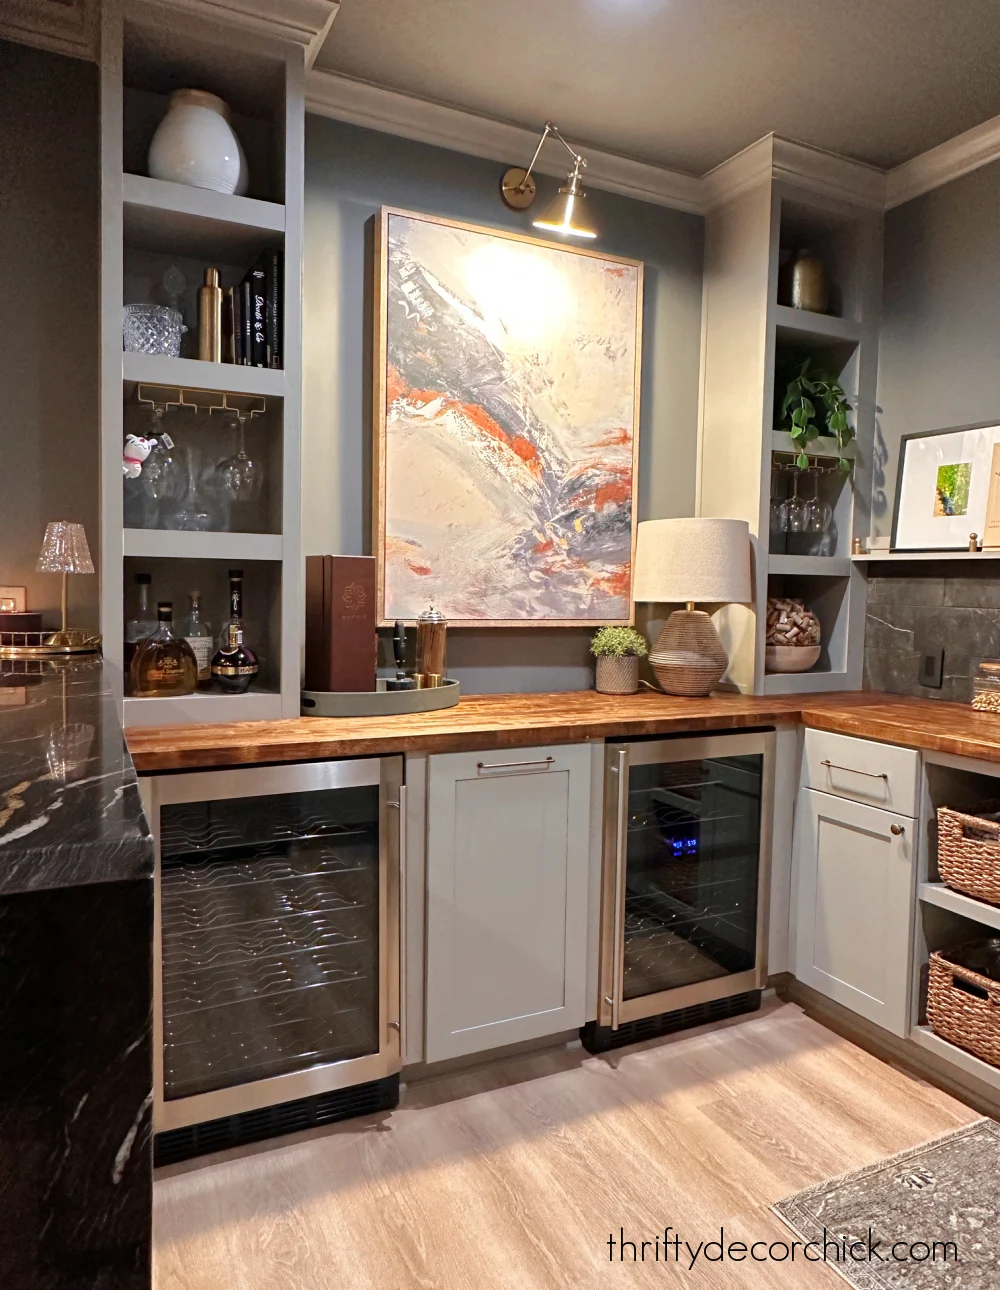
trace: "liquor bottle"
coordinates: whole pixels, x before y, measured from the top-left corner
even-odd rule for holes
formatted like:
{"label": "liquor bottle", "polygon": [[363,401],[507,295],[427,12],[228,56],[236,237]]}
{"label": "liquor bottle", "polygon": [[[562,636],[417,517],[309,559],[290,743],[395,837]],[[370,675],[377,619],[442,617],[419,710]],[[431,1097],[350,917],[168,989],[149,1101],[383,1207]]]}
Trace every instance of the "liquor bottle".
{"label": "liquor bottle", "polygon": [[186,641],[174,632],[172,620],[172,603],[161,601],[158,605],[158,626],[152,636],[138,644],[129,672],[131,693],[138,697],[160,697],[189,695],[195,691],[197,680],[197,665],[193,651]]}
{"label": "liquor bottle", "polygon": [[246,692],[259,671],[257,657],[244,641],[245,631],[242,614],[242,595],[243,569],[230,569],[230,617],[221,634],[219,648],[212,661],[211,669],[212,679],[220,689],[228,693],[237,694]]}
{"label": "liquor bottle", "polygon": [[197,663],[197,676],[198,688],[206,688],[211,682],[211,667],[213,652],[213,639],[209,625],[201,619],[200,592],[193,590],[190,594],[190,611],[183,625],[183,635],[193,652]]}
{"label": "liquor bottle", "polygon": [[153,635],[157,628],[157,621],[150,608],[151,578],[150,573],[136,573],[134,580],[138,590],[138,610],[135,616],[126,620],[124,660],[127,669],[130,665],[138,644]]}

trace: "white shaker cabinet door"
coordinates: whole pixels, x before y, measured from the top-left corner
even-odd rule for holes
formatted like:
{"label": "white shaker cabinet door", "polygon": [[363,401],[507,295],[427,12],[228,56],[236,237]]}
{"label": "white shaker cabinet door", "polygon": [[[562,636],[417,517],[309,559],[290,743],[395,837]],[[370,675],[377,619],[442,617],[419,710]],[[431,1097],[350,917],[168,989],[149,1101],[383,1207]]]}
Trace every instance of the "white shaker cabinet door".
{"label": "white shaker cabinet door", "polygon": [[908,1031],[908,1005],[914,890],[915,823],[914,819],[803,787],[798,797],[795,833],[798,898],[796,976],[800,981],[896,1035],[905,1036]]}
{"label": "white shaker cabinet door", "polygon": [[428,760],[427,907],[426,934],[426,1061],[433,1062],[571,1030],[586,1021],[587,935],[591,762],[588,744],[430,756]]}

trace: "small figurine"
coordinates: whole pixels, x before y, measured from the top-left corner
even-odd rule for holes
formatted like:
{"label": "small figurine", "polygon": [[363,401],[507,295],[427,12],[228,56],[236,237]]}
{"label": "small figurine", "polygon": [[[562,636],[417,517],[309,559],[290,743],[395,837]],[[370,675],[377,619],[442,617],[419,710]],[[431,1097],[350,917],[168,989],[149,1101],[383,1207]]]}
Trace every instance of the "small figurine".
{"label": "small figurine", "polygon": [[124,477],[135,480],[140,474],[143,463],[157,444],[157,439],[137,436],[133,434],[127,434],[125,442],[122,467]]}

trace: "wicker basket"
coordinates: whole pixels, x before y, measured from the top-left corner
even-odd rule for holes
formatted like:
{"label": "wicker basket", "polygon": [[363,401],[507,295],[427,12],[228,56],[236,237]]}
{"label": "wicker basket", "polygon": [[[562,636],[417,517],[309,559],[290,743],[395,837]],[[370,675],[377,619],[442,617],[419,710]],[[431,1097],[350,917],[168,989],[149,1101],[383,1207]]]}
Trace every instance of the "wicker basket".
{"label": "wicker basket", "polygon": [[996,1067],[1000,1067],[1000,937],[962,945],[930,954],[927,1008],[928,1021],[934,1033]]}
{"label": "wicker basket", "polygon": [[940,807],[937,812],[938,832],[938,866],[941,877],[947,886],[974,898],[1000,906],[1000,822],[975,816],[966,815],[946,807]]}
{"label": "wicker basket", "polygon": [[625,695],[636,693],[639,688],[638,657],[631,655],[620,656],[610,655],[601,655],[597,657],[596,670],[596,691],[606,694]]}

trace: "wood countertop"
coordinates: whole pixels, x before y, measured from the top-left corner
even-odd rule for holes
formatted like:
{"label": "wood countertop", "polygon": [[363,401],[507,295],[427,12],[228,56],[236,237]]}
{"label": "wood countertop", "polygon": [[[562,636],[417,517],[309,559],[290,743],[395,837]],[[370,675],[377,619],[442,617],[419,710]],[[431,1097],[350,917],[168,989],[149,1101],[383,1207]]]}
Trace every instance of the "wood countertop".
{"label": "wood countertop", "polygon": [[718,730],[764,725],[795,724],[902,745],[1000,762],[1000,719],[965,705],[868,692],[843,692],[796,696],[719,695],[703,699],[676,698],[646,691],[632,696],[605,696],[590,690],[558,693],[466,696],[457,707],[427,714],[343,719],[305,718],[245,723],[133,729],[126,734],[129,750],[139,773],[410,752],[440,752],[525,747],[540,743],[569,743],[583,740]]}

